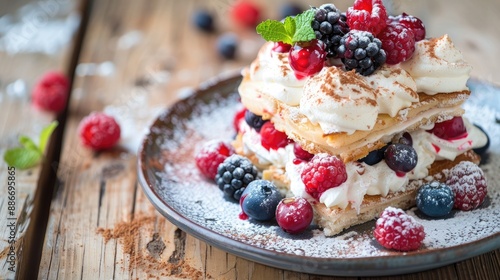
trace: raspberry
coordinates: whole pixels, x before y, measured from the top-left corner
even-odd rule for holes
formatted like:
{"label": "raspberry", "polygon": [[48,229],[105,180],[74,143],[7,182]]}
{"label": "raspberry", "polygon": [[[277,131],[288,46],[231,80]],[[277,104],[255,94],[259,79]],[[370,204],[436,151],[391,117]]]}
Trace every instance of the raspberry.
{"label": "raspberry", "polygon": [[297,158],[304,161],[308,161],[312,159],[314,155],[303,149],[298,143],[294,143],[294,154],[296,157]]}
{"label": "raspberry", "polygon": [[239,1],[233,5],[231,11],[230,11],[232,19],[237,23],[250,28],[255,28],[260,20],[260,9],[254,4],[248,1]]}
{"label": "raspberry", "polygon": [[214,180],[217,173],[217,169],[220,164],[230,155],[234,154],[233,148],[225,142],[217,140],[213,140],[204,144],[198,152],[195,157],[196,165],[202,174],[209,179]]}
{"label": "raspberry", "polygon": [[325,154],[317,154],[305,165],[301,173],[301,178],[306,188],[307,193],[318,200],[322,193],[329,189],[340,185],[347,180],[346,168],[343,162],[339,158]]}
{"label": "raspberry", "polygon": [[61,112],[65,107],[68,96],[69,86],[69,82],[65,75],[61,73],[57,72],[46,72],[41,78],[34,87],[32,95],[32,101],[35,106],[43,110],[55,112]]}
{"label": "raspberry", "polygon": [[454,207],[466,211],[474,209],[480,206],[484,201],[487,194],[487,184],[482,170],[474,163],[467,161],[462,161],[450,170],[446,183],[453,191],[455,195]]}
{"label": "raspberry", "polygon": [[346,15],[347,17],[347,23],[351,30],[355,30],[368,31],[372,33],[376,36],[384,29],[387,23],[386,22],[388,18],[386,10],[383,5],[381,0],[356,0],[353,6],[348,8]]}
{"label": "raspberry", "polygon": [[425,27],[422,21],[416,17],[403,13],[403,14],[395,17],[389,16],[388,24],[391,22],[397,22],[410,29],[414,33],[414,37],[416,42],[421,40],[425,38],[425,36],[426,32]]}
{"label": "raspberry", "polygon": [[385,51],[387,55],[386,63],[391,64],[395,64],[406,61],[408,59],[412,56],[415,50],[415,36],[411,29],[407,28],[401,24],[394,22],[386,26],[386,27],[378,36],[382,43],[382,47]]}
{"label": "raspberry", "polygon": [[86,146],[91,148],[95,150],[102,150],[107,149],[113,147],[117,143],[120,138],[120,128],[118,124],[113,117],[107,115],[103,113],[92,113],[83,119],[82,120],[79,125],[79,133],[82,143]]}
{"label": "raspberry", "polygon": [[340,44],[340,41],[343,35],[349,32],[349,28],[346,22],[346,16],[339,11],[333,4],[325,4],[315,9],[315,17],[312,23],[312,27],[315,32],[316,38],[321,41],[325,44],[328,57],[338,57],[337,53],[337,49]]}
{"label": "raspberry", "polygon": [[351,30],[342,37],[339,48],[337,50],[338,54],[345,66],[346,70],[350,70],[355,69],[360,74],[366,76],[370,75],[378,68],[386,62],[386,54],[382,47],[382,42],[376,38],[371,33],[364,31]]}
{"label": "raspberry", "polygon": [[285,147],[290,142],[286,134],[280,131],[276,130],[272,122],[268,121],[263,124],[261,130],[260,129],[261,139],[261,144],[264,148],[268,150],[272,149],[276,150],[280,148]]}
{"label": "raspberry", "polygon": [[387,207],[382,213],[376,223],[376,227],[374,231],[374,236],[379,243],[386,248],[401,251],[409,251],[418,249],[421,245],[424,238],[425,238],[425,234],[423,226],[412,217],[406,214],[403,210],[392,207]]}
{"label": "raspberry", "polygon": [[235,201],[239,201],[243,192],[248,185],[250,183],[258,178],[258,169],[246,158],[236,154],[234,154],[225,159],[218,167],[216,176],[215,177],[215,181],[220,189],[222,190],[227,197]]}

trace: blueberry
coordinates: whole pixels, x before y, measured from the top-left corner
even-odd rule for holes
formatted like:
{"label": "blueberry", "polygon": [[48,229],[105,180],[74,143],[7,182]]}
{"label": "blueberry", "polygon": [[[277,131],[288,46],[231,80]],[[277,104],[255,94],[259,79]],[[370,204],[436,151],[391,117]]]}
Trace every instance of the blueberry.
{"label": "blueberry", "polygon": [[386,145],[380,149],[372,151],[366,156],[363,158],[358,161],[360,161],[365,163],[371,166],[376,164],[383,160],[384,158],[384,153],[388,146]]}
{"label": "blueberry", "polygon": [[265,180],[255,180],[250,183],[242,194],[240,204],[244,213],[248,215],[251,218],[258,221],[267,221],[274,218],[277,206],[283,198],[280,192],[272,182]]}
{"label": "blueberry", "polygon": [[214,29],[214,23],[213,16],[208,12],[204,10],[198,10],[193,14],[192,21],[195,26],[199,29],[206,32],[212,32]]}
{"label": "blueberry", "polygon": [[300,5],[292,3],[285,3],[287,4],[283,4],[280,9],[280,17],[283,19],[289,16],[295,16],[303,12],[303,8]]}
{"label": "blueberry", "polygon": [[227,33],[220,36],[217,41],[217,49],[220,55],[225,58],[228,59],[234,59],[236,54],[237,46],[237,37],[235,34],[231,33]]}
{"label": "blueberry", "polygon": [[418,159],[417,153],[413,147],[408,145],[397,143],[393,143],[388,146],[384,154],[385,159],[388,166],[393,170],[397,172],[402,172],[406,173],[414,169],[417,163]]}
{"label": "blueberry", "polygon": [[484,130],[483,128],[478,125],[474,124],[474,126],[475,126],[485,134],[487,138],[487,142],[486,143],[483,147],[475,148],[474,151],[475,152],[480,155],[482,155],[486,152],[490,145],[490,139],[488,135]]}
{"label": "blueberry", "polygon": [[445,184],[437,181],[433,181],[429,183],[422,186],[419,190],[416,197],[416,202],[418,209],[428,216],[433,217],[441,217],[449,214],[454,204],[454,194],[451,188]]}
{"label": "blueberry", "polygon": [[262,119],[262,117],[255,114],[248,110],[246,110],[245,115],[245,120],[248,125],[253,128],[258,132],[259,132],[261,128],[266,121]]}

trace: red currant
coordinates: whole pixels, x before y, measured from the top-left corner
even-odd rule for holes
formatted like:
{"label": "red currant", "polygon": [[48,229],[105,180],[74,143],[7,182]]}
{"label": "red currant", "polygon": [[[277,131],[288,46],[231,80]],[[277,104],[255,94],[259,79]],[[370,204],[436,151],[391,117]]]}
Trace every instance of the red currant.
{"label": "red currant", "polygon": [[310,203],[305,199],[301,197],[284,198],[277,206],[275,215],[278,225],[286,232],[293,234],[297,234],[303,232],[309,226],[312,221],[313,217],[313,209]]}
{"label": "red currant", "polygon": [[289,52],[292,46],[289,44],[281,42],[275,42],[273,46],[272,50],[276,52],[283,53]]}
{"label": "red currant", "polygon": [[261,137],[261,145],[268,150],[272,149],[276,150],[280,148],[285,147],[289,142],[289,140],[286,134],[280,131],[276,130],[272,122],[268,121],[262,126],[260,131]]}
{"label": "red currant", "polygon": [[294,45],[290,50],[289,55],[290,66],[294,71],[297,78],[299,79],[316,74],[323,68],[325,61],[326,57],[325,44],[321,41],[315,39],[309,42],[299,42]]}
{"label": "red currant", "polygon": [[462,117],[458,116],[446,121],[435,124],[434,128],[428,131],[432,133],[438,137],[446,140],[450,140],[464,137],[467,133],[465,125],[463,121]]}
{"label": "red currant", "polygon": [[305,161],[309,161],[314,155],[308,152],[303,149],[302,148],[298,143],[294,143],[294,153],[297,158]]}

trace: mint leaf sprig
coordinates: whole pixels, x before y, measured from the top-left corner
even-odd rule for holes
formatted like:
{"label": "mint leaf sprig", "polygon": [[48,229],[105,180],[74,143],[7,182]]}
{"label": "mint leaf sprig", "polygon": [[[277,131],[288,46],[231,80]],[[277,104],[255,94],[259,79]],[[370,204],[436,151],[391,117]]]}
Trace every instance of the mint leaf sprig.
{"label": "mint leaf sprig", "polygon": [[10,166],[15,167],[19,169],[27,169],[32,167],[39,163],[39,162],[43,156],[46,146],[51,135],[59,123],[56,121],[54,121],[47,126],[43,128],[39,136],[38,146],[31,138],[23,135],[19,136],[19,142],[23,147],[18,147],[7,150],[4,155],[4,161]]}
{"label": "mint leaf sprig", "polygon": [[256,28],[257,33],[261,35],[266,41],[281,42],[292,45],[297,42],[305,42],[310,41],[316,38],[314,31],[312,28],[311,24],[314,18],[314,11],[310,9],[294,17],[286,17],[284,22],[273,20],[267,20],[259,24]]}

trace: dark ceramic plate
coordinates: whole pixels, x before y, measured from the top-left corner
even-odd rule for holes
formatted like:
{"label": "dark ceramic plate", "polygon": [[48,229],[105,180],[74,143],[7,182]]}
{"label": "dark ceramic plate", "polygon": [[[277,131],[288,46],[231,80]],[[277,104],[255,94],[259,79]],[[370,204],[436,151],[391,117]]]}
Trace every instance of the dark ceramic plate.
{"label": "dark ceramic plate", "polygon": [[434,220],[425,218],[416,208],[406,211],[424,225],[426,238],[420,250],[407,253],[394,252],[383,248],[372,237],[373,221],[352,228],[334,237],[325,237],[320,229],[312,227],[302,235],[292,236],[286,234],[274,223],[258,223],[238,219],[239,205],[224,199],[222,194],[214,183],[206,180],[198,173],[194,163],[194,154],[199,144],[211,139],[232,139],[235,133],[231,125],[235,111],[241,106],[238,102],[237,87],[240,81],[239,76],[210,81],[188,98],[177,103],[158,118],[151,127],[149,135],[145,138],[139,156],[138,169],[139,179],[145,193],[157,210],[182,230],[212,245],[249,260],[284,269],[316,274],[347,276],[385,275],[408,273],[434,268],[466,259],[500,247],[500,159],[500,126],[498,122],[500,108],[495,108],[500,102],[500,89],[478,82],[471,82],[470,86],[474,93],[465,106],[472,121],[481,125],[488,133],[492,141],[486,162],[482,167],[486,174],[489,185],[488,200],[478,209],[467,212],[456,211],[446,218]]}

